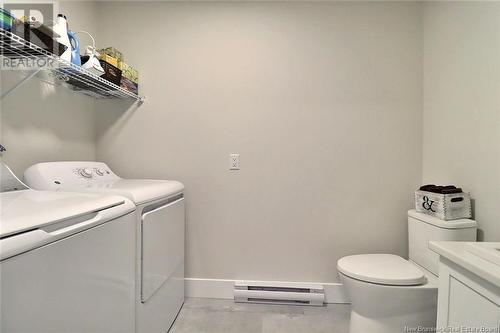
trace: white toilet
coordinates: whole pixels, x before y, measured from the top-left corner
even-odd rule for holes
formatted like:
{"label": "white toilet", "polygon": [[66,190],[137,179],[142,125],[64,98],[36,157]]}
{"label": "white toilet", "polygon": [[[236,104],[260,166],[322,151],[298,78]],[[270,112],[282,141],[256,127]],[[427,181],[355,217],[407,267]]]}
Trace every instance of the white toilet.
{"label": "white toilet", "polygon": [[476,241],[476,222],[468,219],[445,221],[411,210],[408,213],[409,261],[396,255],[390,254],[366,254],[347,256],[340,259],[337,264],[341,280],[351,300],[351,312],[350,333],[396,333],[413,331],[413,329],[434,328],[436,324],[438,276],[438,255],[427,248],[429,241]]}

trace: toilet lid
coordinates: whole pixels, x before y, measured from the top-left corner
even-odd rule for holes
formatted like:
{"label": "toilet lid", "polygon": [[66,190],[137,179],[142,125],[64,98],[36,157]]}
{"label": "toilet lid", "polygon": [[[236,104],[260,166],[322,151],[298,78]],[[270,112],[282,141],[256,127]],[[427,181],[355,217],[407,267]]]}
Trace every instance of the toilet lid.
{"label": "toilet lid", "polygon": [[365,254],[361,255],[354,255],[341,258],[337,264],[338,270],[343,274],[358,280],[385,285],[395,285],[404,286],[419,285],[425,283],[426,279],[424,273],[414,265],[408,261],[396,255],[388,254]]}

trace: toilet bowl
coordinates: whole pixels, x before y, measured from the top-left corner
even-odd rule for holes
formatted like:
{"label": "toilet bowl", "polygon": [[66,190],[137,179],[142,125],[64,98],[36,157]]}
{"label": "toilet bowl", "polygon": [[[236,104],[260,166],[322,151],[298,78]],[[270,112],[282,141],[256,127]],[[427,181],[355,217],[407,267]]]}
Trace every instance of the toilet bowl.
{"label": "toilet bowl", "polygon": [[439,256],[428,248],[429,241],[475,241],[477,231],[476,222],[469,219],[446,221],[410,210],[408,216],[409,260],[393,254],[363,254],[347,256],[338,260],[337,267],[341,281],[351,300],[351,312],[350,333],[390,333],[413,332],[433,332],[436,327]]}
{"label": "toilet bowl", "polygon": [[366,254],[345,257],[339,260],[337,266],[342,283],[348,292],[351,302],[351,312],[350,333],[375,333],[410,332],[414,329],[431,332],[436,324],[436,313],[438,280],[437,276],[413,263],[395,255],[387,254]]}

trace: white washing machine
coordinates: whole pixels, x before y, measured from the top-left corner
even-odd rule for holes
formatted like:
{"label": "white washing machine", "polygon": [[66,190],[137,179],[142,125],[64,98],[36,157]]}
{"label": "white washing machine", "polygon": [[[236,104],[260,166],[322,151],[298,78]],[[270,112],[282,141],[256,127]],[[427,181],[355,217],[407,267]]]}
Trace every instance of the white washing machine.
{"label": "white washing machine", "polygon": [[136,218],[136,333],[164,333],[168,331],[184,302],[184,251],[185,229],[185,206],[183,193],[184,187],[181,182],[162,180],[139,180],[123,179],[114,174],[106,164],[98,162],[52,162],[33,165],[25,171],[24,179],[31,188],[42,190],[92,192],[122,195],[132,200],[137,205]]}
{"label": "white washing machine", "polygon": [[76,193],[60,193],[27,189],[4,165],[0,166],[0,333],[38,333],[42,332],[61,333],[104,333],[133,333],[135,328],[134,310],[135,306],[135,206],[128,198],[117,196]]}

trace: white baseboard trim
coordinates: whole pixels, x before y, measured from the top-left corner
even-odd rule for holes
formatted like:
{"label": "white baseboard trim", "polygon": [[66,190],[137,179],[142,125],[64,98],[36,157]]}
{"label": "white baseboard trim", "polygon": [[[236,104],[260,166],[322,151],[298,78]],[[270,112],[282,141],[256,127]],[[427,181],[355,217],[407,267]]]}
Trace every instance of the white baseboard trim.
{"label": "white baseboard trim", "polygon": [[[243,280],[214,279],[189,278],[185,278],[185,291],[186,297],[205,298],[233,299],[234,282]],[[312,283],[314,284],[322,285],[325,291],[326,303],[350,303],[349,299],[341,283]],[[295,283],[299,284],[299,282],[295,282]],[[289,283],[294,283],[292,282],[286,282]]]}

